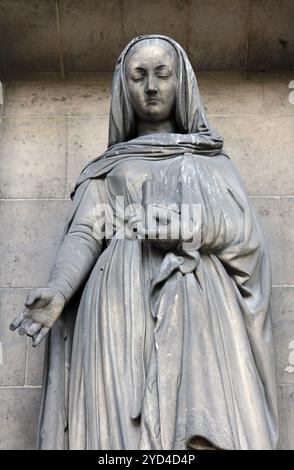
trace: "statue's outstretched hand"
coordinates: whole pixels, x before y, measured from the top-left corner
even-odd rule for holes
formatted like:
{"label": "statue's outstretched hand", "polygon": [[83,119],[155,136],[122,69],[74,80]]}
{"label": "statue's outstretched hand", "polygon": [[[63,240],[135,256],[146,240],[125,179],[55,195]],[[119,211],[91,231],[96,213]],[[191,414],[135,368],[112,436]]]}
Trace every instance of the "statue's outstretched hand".
{"label": "statue's outstretched hand", "polygon": [[65,305],[65,299],[63,295],[56,290],[48,287],[49,288],[43,288],[37,289],[27,296],[24,310],[11,322],[10,329],[14,331],[18,328],[19,335],[27,335],[32,337],[33,341],[32,345],[37,347],[49,331],[62,312]]}

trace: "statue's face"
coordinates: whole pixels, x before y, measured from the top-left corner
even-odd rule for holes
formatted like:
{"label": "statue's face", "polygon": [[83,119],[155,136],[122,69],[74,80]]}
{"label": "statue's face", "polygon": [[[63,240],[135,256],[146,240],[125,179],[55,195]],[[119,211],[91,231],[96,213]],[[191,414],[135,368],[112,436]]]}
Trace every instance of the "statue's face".
{"label": "statue's face", "polygon": [[126,63],[126,77],[129,91],[133,106],[137,115],[141,120],[149,122],[161,122],[170,118],[174,110],[176,98],[176,91],[177,81],[175,60],[165,47],[161,47],[158,43],[153,45],[143,45],[131,54]]}

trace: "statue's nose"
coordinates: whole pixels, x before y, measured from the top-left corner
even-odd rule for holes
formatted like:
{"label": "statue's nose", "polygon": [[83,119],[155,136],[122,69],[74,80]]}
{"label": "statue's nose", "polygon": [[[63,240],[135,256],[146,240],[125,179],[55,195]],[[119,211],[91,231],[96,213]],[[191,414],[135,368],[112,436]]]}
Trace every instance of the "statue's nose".
{"label": "statue's nose", "polygon": [[158,88],[157,87],[154,79],[153,78],[149,78],[149,79],[146,86],[146,91],[147,95],[152,95],[157,93],[158,92]]}

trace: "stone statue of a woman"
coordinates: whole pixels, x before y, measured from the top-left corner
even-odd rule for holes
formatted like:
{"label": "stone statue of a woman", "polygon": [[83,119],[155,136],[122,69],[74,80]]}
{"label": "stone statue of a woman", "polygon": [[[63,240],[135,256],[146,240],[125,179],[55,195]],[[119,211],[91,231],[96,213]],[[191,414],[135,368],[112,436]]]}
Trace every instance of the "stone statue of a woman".
{"label": "stone statue of a woman", "polygon": [[[154,35],[137,37],[125,48],[118,60],[114,74],[109,127],[109,146],[107,151],[87,165],[78,178],[73,196],[72,208],[53,271],[46,287],[35,291],[27,298],[25,310],[12,323],[11,328],[33,337],[33,345],[38,345],[48,332],[39,438],[39,447],[45,449],[185,449],[189,439],[198,435],[222,449],[274,449],[277,441],[276,393],[269,304],[271,281],[269,260],[264,240],[244,186],[223,148],[223,141],[210,124],[202,106],[195,75],[184,51],[175,41],[165,36]],[[182,227],[183,207],[197,207],[189,234],[180,229],[176,238],[168,229],[172,224]],[[139,208],[157,208],[156,225],[152,217],[141,217]],[[104,216],[110,210],[116,218]]]}

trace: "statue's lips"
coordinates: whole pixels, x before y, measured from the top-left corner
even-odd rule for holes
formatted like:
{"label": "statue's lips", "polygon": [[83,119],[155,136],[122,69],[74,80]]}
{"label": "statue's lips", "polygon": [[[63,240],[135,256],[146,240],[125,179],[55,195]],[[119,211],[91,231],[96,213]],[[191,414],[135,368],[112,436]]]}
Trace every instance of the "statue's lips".
{"label": "statue's lips", "polygon": [[151,104],[152,105],[158,104],[162,101],[159,99],[148,99],[150,100],[146,100],[146,104],[149,105]]}

